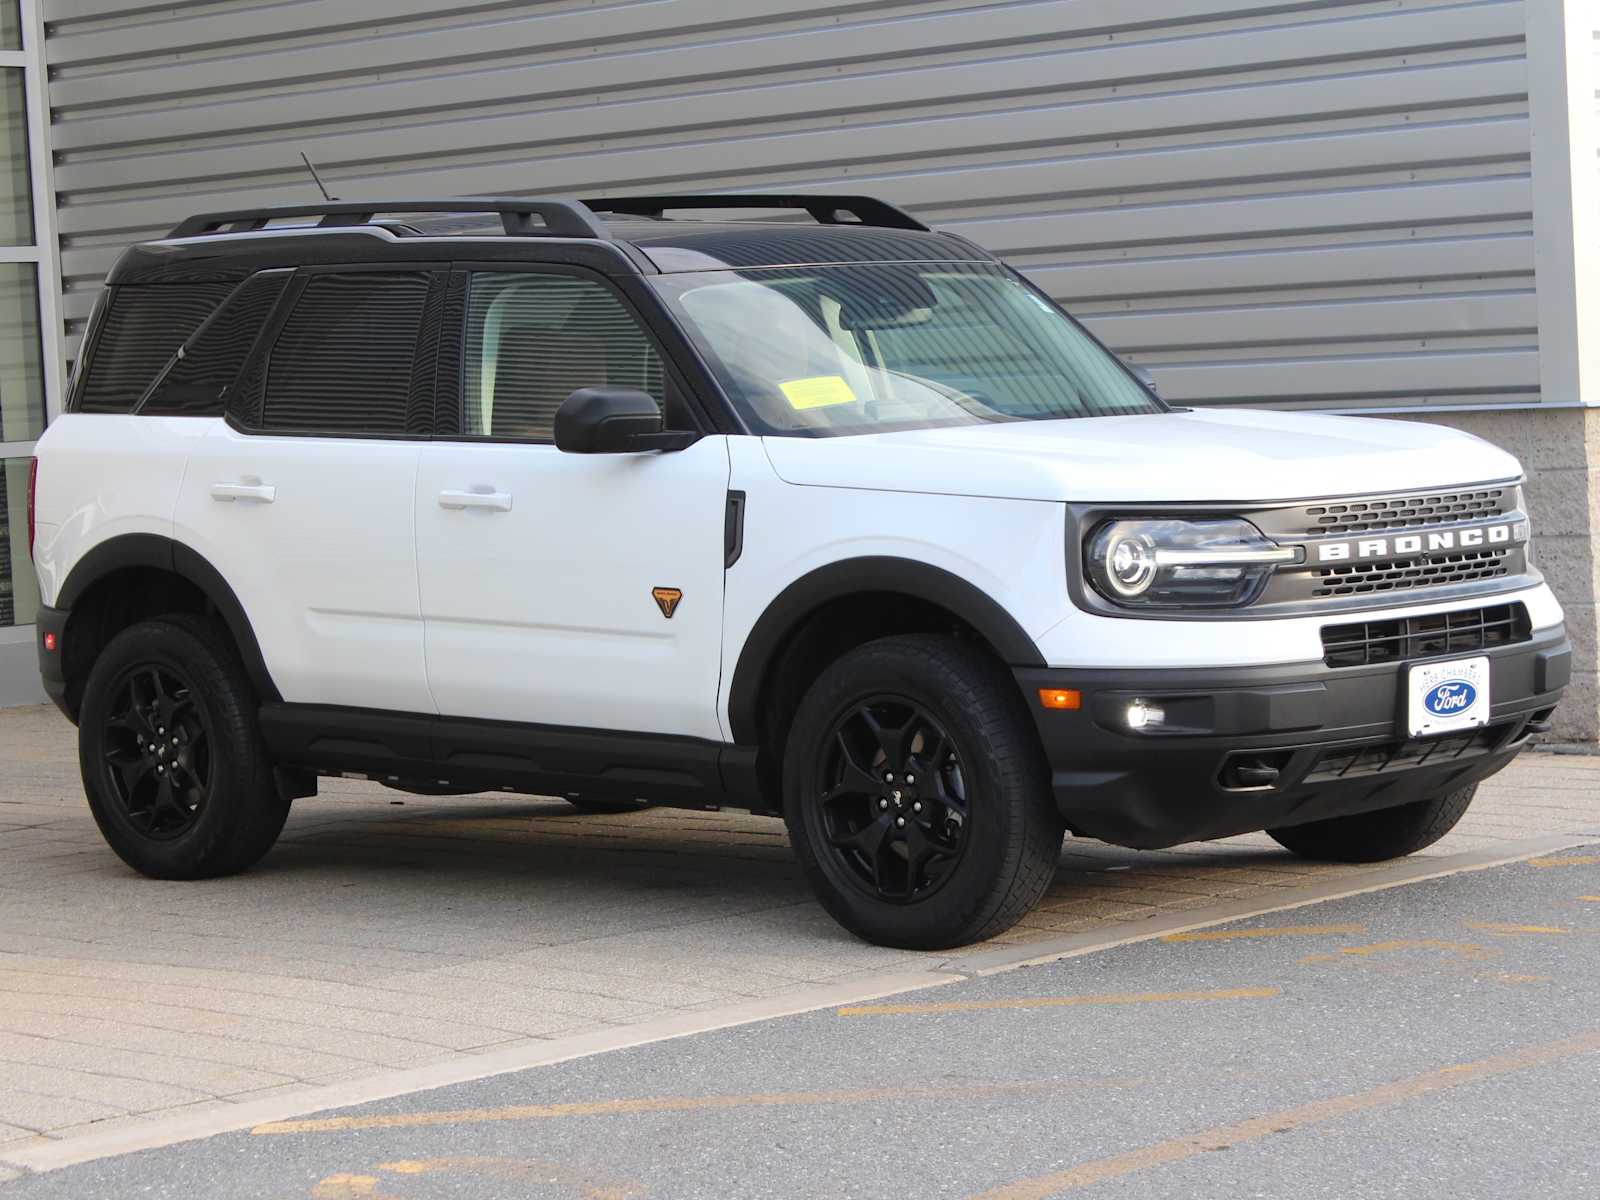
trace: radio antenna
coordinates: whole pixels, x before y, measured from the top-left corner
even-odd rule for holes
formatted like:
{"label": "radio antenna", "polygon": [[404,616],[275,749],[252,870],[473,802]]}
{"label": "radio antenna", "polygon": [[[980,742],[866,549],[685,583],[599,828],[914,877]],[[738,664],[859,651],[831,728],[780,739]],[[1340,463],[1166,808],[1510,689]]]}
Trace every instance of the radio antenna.
{"label": "radio antenna", "polygon": [[330,194],[321,179],[316,168],[307,155],[302,151],[300,156],[325,200],[330,203],[336,202],[338,198]]}

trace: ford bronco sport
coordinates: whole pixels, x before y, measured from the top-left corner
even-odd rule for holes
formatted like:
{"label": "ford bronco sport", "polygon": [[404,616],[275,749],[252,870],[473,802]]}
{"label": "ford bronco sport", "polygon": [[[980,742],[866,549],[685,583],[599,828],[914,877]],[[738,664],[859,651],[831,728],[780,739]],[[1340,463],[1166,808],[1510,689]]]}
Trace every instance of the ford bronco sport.
{"label": "ford bronco sport", "polygon": [[1570,674],[1561,610],[1531,561],[1519,463],[1484,441],[1435,425],[1271,411],[1174,409],[1037,289],[979,247],[866,197],[668,196],[348,203],[200,215],[120,257],[90,323],[64,414],[38,442],[33,544],[42,592],[39,653],[45,687],[79,728],[83,784],[106,841],[134,869],[163,878],[218,876],[258,861],[319,775],[350,772],[425,795],[497,790],[565,796],[581,807],[647,802],[782,814],[805,872],[827,910],[861,937],[901,947],[947,947],[999,933],[1039,900],[1067,832],[1140,848],[1263,830],[1302,856],[1362,862],[1415,852],[1451,829],[1476,789],[1547,725]]}

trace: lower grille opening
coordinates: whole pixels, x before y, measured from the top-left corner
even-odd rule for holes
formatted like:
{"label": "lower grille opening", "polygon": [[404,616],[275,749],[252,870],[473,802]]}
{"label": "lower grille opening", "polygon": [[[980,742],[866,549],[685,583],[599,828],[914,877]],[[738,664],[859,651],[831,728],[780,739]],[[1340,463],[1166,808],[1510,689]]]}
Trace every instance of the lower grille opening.
{"label": "lower grille opening", "polygon": [[1325,664],[1331,667],[1363,666],[1472,652],[1527,641],[1531,636],[1531,624],[1525,606],[1521,602],[1414,617],[1325,626],[1321,629]]}
{"label": "lower grille opening", "polygon": [[1477,757],[1490,752],[1500,745],[1515,726],[1517,722],[1501,722],[1456,734],[1426,739],[1410,739],[1331,750],[1321,756],[1304,779],[1305,783],[1327,782],[1386,773]]}

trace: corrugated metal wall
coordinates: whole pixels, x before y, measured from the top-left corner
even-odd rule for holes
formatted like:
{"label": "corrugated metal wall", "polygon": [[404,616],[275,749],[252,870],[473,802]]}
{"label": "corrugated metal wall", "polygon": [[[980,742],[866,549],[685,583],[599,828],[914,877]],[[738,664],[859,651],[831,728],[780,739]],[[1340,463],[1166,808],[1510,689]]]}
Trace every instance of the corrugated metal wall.
{"label": "corrugated metal wall", "polygon": [[1011,258],[1130,357],[1153,368],[1167,397],[1188,402],[1275,402],[1324,407],[1537,401],[1538,379],[1523,0],[1014,0],[1000,4],[952,0],[557,0],[515,3],[379,0],[45,0],[69,335],[81,329],[99,279],[123,243],[164,230],[190,210],[314,197],[297,156],[305,150],[341,196],[814,187],[880,193]]}

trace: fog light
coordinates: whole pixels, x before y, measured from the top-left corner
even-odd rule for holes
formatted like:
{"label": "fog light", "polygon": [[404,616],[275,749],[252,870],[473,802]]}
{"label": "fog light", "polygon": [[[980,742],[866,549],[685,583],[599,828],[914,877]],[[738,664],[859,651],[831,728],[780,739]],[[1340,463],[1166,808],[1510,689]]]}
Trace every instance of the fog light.
{"label": "fog light", "polygon": [[1165,712],[1160,708],[1149,704],[1141,700],[1134,700],[1127,708],[1125,718],[1129,729],[1140,730],[1163,724],[1165,719]]}

